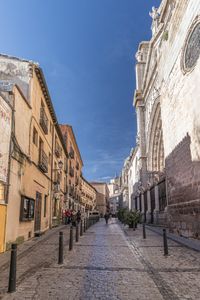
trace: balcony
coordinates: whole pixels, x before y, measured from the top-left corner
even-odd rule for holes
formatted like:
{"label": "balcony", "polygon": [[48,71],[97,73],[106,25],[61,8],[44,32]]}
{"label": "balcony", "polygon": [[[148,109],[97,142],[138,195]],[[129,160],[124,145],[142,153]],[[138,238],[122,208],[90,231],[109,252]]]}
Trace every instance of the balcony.
{"label": "balcony", "polygon": [[54,173],[55,171],[54,176],[54,181],[53,179],[54,184],[60,184],[62,179],[61,177],[61,173],[60,175],[59,171],[55,170]]}
{"label": "balcony", "polygon": [[55,193],[59,193],[60,191],[60,185],[61,184],[58,183],[54,184],[54,191]]}
{"label": "balcony", "polygon": [[71,186],[69,188],[69,194],[72,198],[74,195],[74,188],[75,187]]}
{"label": "balcony", "polygon": [[67,195],[68,191],[68,186],[66,184],[64,187],[64,195]]}
{"label": "balcony", "polygon": [[46,135],[48,134],[48,119],[46,114],[45,111],[44,107],[41,107],[40,110],[40,124],[43,130]]}
{"label": "balcony", "polygon": [[40,154],[39,155],[39,166],[41,170],[45,173],[48,173],[48,157],[44,151],[45,150],[41,150]]}
{"label": "balcony", "polygon": [[59,159],[61,156],[61,148],[57,142],[55,144],[55,154]]}
{"label": "balcony", "polygon": [[74,158],[74,151],[72,147],[70,147],[69,157],[70,156],[73,160]]}
{"label": "balcony", "polygon": [[68,171],[68,163],[66,162],[64,166],[64,171],[67,175]]}
{"label": "balcony", "polygon": [[70,168],[69,173],[70,176],[73,177],[74,177],[74,169],[72,168]]}

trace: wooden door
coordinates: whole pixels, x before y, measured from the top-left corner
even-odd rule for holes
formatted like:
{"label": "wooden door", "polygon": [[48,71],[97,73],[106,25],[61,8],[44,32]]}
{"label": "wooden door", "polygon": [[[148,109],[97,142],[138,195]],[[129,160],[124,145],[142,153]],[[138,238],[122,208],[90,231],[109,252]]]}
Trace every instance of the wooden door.
{"label": "wooden door", "polygon": [[159,199],[159,209],[160,211],[164,211],[165,207],[167,206],[166,195],[166,183],[164,179],[163,181],[158,183]]}
{"label": "wooden door", "polygon": [[155,190],[153,186],[150,190],[151,204],[151,222],[153,225],[154,221],[154,216],[155,202]]}
{"label": "wooden door", "polygon": [[35,216],[34,231],[36,232],[40,231],[41,227],[41,206],[42,198],[42,194],[38,192],[36,192],[35,210]]}

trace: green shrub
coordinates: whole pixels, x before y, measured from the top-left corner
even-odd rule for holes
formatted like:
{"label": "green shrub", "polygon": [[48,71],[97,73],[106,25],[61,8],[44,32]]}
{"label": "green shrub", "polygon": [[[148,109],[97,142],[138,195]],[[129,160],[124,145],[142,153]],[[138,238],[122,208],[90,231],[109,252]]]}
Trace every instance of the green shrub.
{"label": "green shrub", "polygon": [[133,227],[133,224],[135,224],[135,225],[140,222],[141,216],[141,215],[140,211],[134,210],[132,210],[128,212],[126,216],[125,223],[131,227]]}
{"label": "green shrub", "polygon": [[118,210],[118,214],[117,215],[119,220],[123,223],[125,223],[126,218],[128,211],[128,209],[126,208],[121,208]]}

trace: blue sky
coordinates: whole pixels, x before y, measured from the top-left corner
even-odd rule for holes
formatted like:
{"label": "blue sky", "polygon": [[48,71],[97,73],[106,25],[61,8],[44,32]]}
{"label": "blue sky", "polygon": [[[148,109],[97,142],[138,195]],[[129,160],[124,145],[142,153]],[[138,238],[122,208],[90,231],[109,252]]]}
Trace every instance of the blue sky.
{"label": "blue sky", "polygon": [[0,31],[1,40],[0,47],[0,52],[28,59],[39,62],[44,71],[59,122],[72,125],[75,132],[84,163],[83,175],[89,180],[106,180],[120,172],[125,157],[129,154],[131,147],[135,147],[136,121],[135,114],[132,104],[135,85],[135,53],[140,41],[147,40],[151,37],[151,19],[148,14],[152,6],[158,6],[161,0],[42,0],[0,0],[1,6]]}

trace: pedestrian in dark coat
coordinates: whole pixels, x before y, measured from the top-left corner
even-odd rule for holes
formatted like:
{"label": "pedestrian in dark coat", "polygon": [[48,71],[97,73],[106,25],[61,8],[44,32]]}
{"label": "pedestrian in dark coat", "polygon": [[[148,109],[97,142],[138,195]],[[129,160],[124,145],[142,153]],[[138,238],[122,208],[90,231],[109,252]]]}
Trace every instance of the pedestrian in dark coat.
{"label": "pedestrian in dark coat", "polygon": [[107,224],[108,224],[109,214],[106,212],[104,216],[106,223]]}
{"label": "pedestrian in dark coat", "polygon": [[77,215],[77,222],[79,223],[81,220],[81,214],[80,210],[78,210]]}

